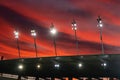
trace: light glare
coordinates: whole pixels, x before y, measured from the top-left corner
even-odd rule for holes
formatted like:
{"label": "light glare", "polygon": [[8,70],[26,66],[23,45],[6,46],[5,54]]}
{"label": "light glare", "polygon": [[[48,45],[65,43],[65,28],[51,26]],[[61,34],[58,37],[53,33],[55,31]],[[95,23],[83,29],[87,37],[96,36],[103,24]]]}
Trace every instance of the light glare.
{"label": "light glare", "polygon": [[102,62],[102,66],[106,67],[107,65],[108,64],[104,62],[103,64]]}
{"label": "light glare", "polygon": [[75,20],[73,20],[72,25],[72,30],[77,30],[77,25]]}
{"label": "light glare", "polygon": [[53,65],[57,68],[59,68],[61,66],[58,64]]}
{"label": "light glare", "polygon": [[104,26],[102,25],[104,24],[100,23],[99,22],[98,27],[102,28]]}
{"label": "light glare", "polygon": [[14,31],[15,38],[19,38],[19,32],[18,31]]}
{"label": "light glare", "polygon": [[23,65],[19,65],[18,67],[21,71],[23,69]]}
{"label": "light glare", "polygon": [[56,29],[54,28],[52,29],[51,30],[50,32],[53,34],[56,34]]}
{"label": "light glare", "polygon": [[78,67],[82,67],[83,66],[81,62],[80,64],[79,62]]}
{"label": "light glare", "polygon": [[36,31],[35,30],[31,30],[31,36],[35,36],[34,37],[36,36]]}
{"label": "light glare", "polygon": [[38,63],[37,68],[39,69],[41,67]]}
{"label": "light glare", "polygon": [[72,26],[75,27],[78,25],[76,23],[72,23]]}

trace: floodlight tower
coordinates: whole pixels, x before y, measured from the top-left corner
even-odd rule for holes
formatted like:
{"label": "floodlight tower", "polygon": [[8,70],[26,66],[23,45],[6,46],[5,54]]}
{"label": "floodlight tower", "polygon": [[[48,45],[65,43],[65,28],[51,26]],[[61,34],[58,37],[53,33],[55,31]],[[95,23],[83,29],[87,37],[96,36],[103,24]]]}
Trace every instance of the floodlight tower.
{"label": "floodlight tower", "polygon": [[75,37],[76,43],[76,48],[78,52],[78,45],[77,34],[76,35],[77,31],[77,24],[75,20],[73,18],[72,25],[72,30],[74,30]]}
{"label": "floodlight tower", "polygon": [[36,35],[37,35],[35,30],[31,30],[31,36],[33,36],[34,40],[34,44],[36,55],[36,57],[38,57],[37,50],[36,39]]}
{"label": "floodlight tower", "polygon": [[102,35],[102,31],[103,25],[102,20],[100,16],[98,16],[97,23],[98,21],[98,25],[97,25],[99,29],[100,35],[101,44],[102,54],[104,54],[104,48]]}
{"label": "floodlight tower", "polygon": [[16,31],[14,31],[14,33],[17,43],[18,52],[19,58],[21,58],[20,53],[19,40],[19,33],[16,29]]}
{"label": "floodlight tower", "polygon": [[53,22],[50,27],[50,32],[53,37],[54,48],[55,50],[55,55],[57,56],[56,43],[56,37],[55,39],[57,31],[56,30],[53,24]]}

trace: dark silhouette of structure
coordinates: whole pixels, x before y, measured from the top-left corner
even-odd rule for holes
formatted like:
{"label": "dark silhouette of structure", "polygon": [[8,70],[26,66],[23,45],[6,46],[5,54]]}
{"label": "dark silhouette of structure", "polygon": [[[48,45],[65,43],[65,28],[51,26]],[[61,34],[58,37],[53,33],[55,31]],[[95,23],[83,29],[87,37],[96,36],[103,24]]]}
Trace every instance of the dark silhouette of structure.
{"label": "dark silhouette of structure", "polygon": [[[100,79],[100,77],[110,77],[111,79],[115,77],[118,78],[120,77],[120,69],[119,71],[120,63],[119,65],[120,59],[120,55],[114,54],[116,55],[110,54],[112,55],[91,55],[83,56],[82,58],[79,56],[61,56],[60,58],[58,55],[56,59],[56,57],[52,57],[36,58],[23,58],[22,60],[20,59],[6,60],[0,61],[0,73],[4,73],[13,74],[19,75],[18,80],[21,80],[21,76],[33,76],[37,78],[34,80],[39,80],[39,78],[44,78],[45,80],[48,76],[49,77],[53,80],[55,79],[53,78],[58,78],[63,79],[63,77],[69,77],[69,80],[72,80],[73,77],[79,79],[82,77],[86,77],[89,79],[87,80],[91,80],[91,78],[95,78]],[[59,63],[59,67],[55,67],[56,62],[58,65]],[[82,63],[82,66],[78,65],[81,63]],[[39,63],[39,67],[38,65]]]}

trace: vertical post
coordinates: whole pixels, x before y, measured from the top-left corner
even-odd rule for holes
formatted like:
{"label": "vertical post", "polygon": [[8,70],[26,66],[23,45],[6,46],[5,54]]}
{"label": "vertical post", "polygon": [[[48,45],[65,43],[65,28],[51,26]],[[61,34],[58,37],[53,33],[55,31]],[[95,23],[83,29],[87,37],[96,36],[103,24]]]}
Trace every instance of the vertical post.
{"label": "vertical post", "polygon": [[39,79],[38,75],[35,79],[35,80],[39,80]]}
{"label": "vertical post", "polygon": [[1,56],[1,61],[4,60],[4,56]]}
{"label": "vertical post", "polygon": [[98,16],[97,22],[98,20],[98,25],[97,26],[99,27],[100,37],[101,44],[102,54],[104,54],[104,47],[102,35],[102,26],[103,28],[102,20],[100,16]]}
{"label": "vertical post", "polygon": [[21,58],[20,53],[19,41],[17,37],[16,41],[17,39],[17,44],[18,52],[19,58]]}
{"label": "vertical post", "polygon": [[53,41],[55,52],[55,56],[57,56],[57,52],[56,45],[56,34],[57,32],[53,24],[53,22],[50,27],[50,31],[52,35],[53,39]]}
{"label": "vertical post", "polygon": [[51,77],[51,80],[55,80],[55,78],[53,77]]}
{"label": "vertical post", "polygon": [[77,33],[77,24],[75,20],[73,18],[72,26],[72,30],[74,30],[75,37],[76,45],[77,55],[78,53],[78,46]]}
{"label": "vertical post", "polygon": [[19,58],[21,58],[20,53],[20,49],[19,42],[18,37],[19,39],[19,33],[16,29],[16,31],[14,31],[14,33],[17,43],[18,54]]}
{"label": "vertical post", "polygon": [[100,27],[99,31],[100,29],[100,36],[101,44],[102,54],[104,54],[104,48],[102,35],[102,29]]}
{"label": "vertical post", "polygon": [[34,45],[35,47],[36,57],[38,57],[37,50],[36,41],[36,37],[34,37]]}
{"label": "vertical post", "polygon": [[72,80],[72,77],[69,77],[68,80]]}
{"label": "vertical post", "polygon": [[74,30],[75,34],[76,45],[77,53],[78,51],[78,45],[77,34],[77,30]]}
{"label": "vertical post", "polygon": [[35,30],[31,30],[31,36],[33,36],[34,40],[34,44],[36,55],[36,59],[38,57],[37,50],[36,39],[36,35],[37,35]]}
{"label": "vertical post", "polygon": [[54,43],[55,55],[56,56],[57,56],[56,45],[56,39],[54,35],[53,43]]}
{"label": "vertical post", "polygon": [[16,80],[21,80],[21,75],[18,75],[18,79]]}

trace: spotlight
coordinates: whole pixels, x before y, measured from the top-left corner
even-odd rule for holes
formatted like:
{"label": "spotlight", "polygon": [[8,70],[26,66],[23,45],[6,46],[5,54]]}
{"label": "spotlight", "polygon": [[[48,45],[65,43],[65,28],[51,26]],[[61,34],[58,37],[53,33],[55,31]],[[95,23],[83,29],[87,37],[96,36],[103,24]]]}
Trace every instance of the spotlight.
{"label": "spotlight", "polygon": [[39,70],[41,66],[40,65],[39,63],[37,66],[37,67]]}
{"label": "spotlight", "polygon": [[53,38],[54,47],[55,51],[55,55],[57,56],[56,43],[56,37],[55,39],[57,31],[56,30],[53,24],[53,22],[50,27],[50,33],[52,34]]}
{"label": "spotlight", "polygon": [[36,34],[37,35],[35,30],[31,30],[31,36],[33,36],[34,40],[34,44],[36,55],[36,57],[38,57],[37,50],[36,38]]}
{"label": "spotlight", "polygon": [[24,67],[21,63],[18,67],[18,69],[22,70]]}
{"label": "spotlight", "polygon": [[78,66],[80,68],[84,65],[81,63],[79,63]]}
{"label": "spotlight", "polygon": [[16,29],[14,32],[15,39],[16,38],[18,51],[19,59],[20,57],[20,51],[19,40],[18,41],[19,35],[19,33]]}
{"label": "spotlight", "polygon": [[103,25],[102,20],[100,16],[98,16],[97,23],[98,21],[98,25],[97,25],[99,29],[100,33],[101,46],[102,54],[104,54],[104,48],[102,35],[102,29]]}
{"label": "spotlight", "polygon": [[59,68],[61,66],[59,64],[55,64],[54,67]]}
{"label": "spotlight", "polygon": [[15,38],[19,38],[19,32],[18,31],[14,31]]}
{"label": "spotlight", "polygon": [[78,55],[78,44],[77,33],[77,24],[75,20],[73,19],[72,23],[71,24],[73,32],[74,31],[76,43],[76,49],[77,51],[76,51]]}
{"label": "spotlight", "polygon": [[72,30],[77,30],[77,24],[75,20],[74,19],[71,25],[72,25]]}
{"label": "spotlight", "polygon": [[31,36],[35,37],[36,35],[36,31],[35,30],[31,30]]}
{"label": "spotlight", "polygon": [[105,62],[101,64],[104,68],[105,67],[107,66],[107,63]]}
{"label": "spotlight", "polygon": [[52,35],[55,35],[57,31],[54,26],[55,25],[51,24],[50,31]]}
{"label": "spotlight", "polygon": [[101,17],[99,16],[97,20],[98,21],[98,25],[97,26],[101,28],[102,26],[103,28],[103,25]]}

